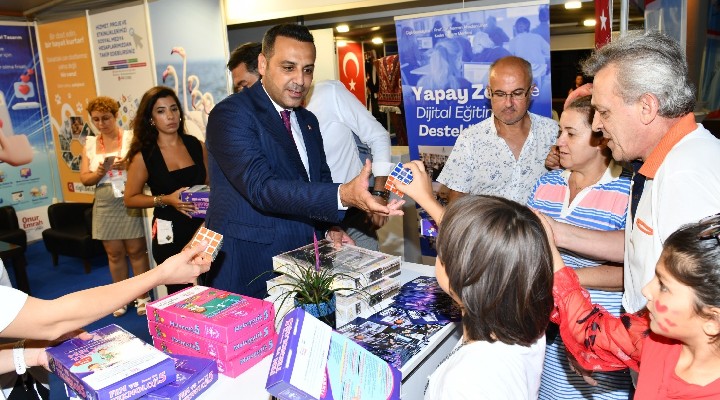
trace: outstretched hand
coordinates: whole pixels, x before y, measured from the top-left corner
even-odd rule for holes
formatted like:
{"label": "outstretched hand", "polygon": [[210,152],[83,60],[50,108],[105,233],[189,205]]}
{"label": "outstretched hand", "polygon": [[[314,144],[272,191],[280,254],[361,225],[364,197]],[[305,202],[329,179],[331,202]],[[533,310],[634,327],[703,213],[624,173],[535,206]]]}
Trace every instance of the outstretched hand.
{"label": "outstretched hand", "polygon": [[193,283],[200,274],[208,271],[212,260],[208,254],[204,253],[208,246],[208,241],[203,241],[194,246],[188,246],[179,253],[169,258],[155,268],[161,270],[162,276],[162,283],[167,284],[180,284]]}
{"label": "outstretched hand", "polygon": [[441,222],[444,211],[444,207],[437,201],[433,192],[431,177],[427,172],[423,163],[417,159],[403,164],[404,168],[408,169],[412,172],[413,178],[409,184],[404,184],[398,180],[395,183],[396,188],[413,199],[418,204],[439,224]]}
{"label": "outstretched hand", "polygon": [[355,245],[354,241],[344,230],[337,226],[333,226],[328,230],[326,235],[328,239],[333,242],[334,248],[339,249],[346,244],[351,245]]}
{"label": "outstretched hand", "polygon": [[347,207],[355,207],[364,211],[384,216],[403,215],[403,212],[397,204],[399,202],[392,202],[387,205],[381,203],[368,191],[369,183],[369,177],[371,173],[371,162],[367,160],[361,172],[353,179],[348,183],[340,185],[340,199],[342,204]]}

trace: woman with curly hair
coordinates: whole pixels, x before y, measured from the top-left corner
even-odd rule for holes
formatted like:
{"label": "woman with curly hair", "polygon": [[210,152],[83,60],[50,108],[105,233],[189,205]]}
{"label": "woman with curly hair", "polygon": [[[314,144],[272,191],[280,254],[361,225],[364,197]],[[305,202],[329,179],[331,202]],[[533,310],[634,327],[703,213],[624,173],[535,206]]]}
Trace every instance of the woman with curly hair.
{"label": "woman with curly hair", "polygon": [[[122,188],[127,177],[125,169],[126,156],[132,140],[132,132],[122,130],[117,123],[119,104],[115,99],[102,96],[91,100],[86,108],[97,135],[87,137],[81,159],[80,174],[81,182],[87,186],[96,185],[92,216],[92,238],[101,240],[108,256],[109,267],[113,283],[127,279],[129,274],[126,258],[129,258],[135,277],[149,270],[147,251],[141,210],[128,209],[123,202]],[[136,300],[137,314],[145,315],[145,304],[151,299],[146,292],[142,297]],[[115,317],[123,316],[127,310],[127,304],[113,313]]]}
{"label": "woman with curly hair", "polygon": [[[159,264],[174,254],[179,253],[204,221],[191,215],[195,208],[192,202],[182,202],[179,194],[190,186],[208,183],[207,166],[207,152],[203,143],[196,138],[186,133],[183,121],[183,112],[176,94],[172,89],[164,86],[156,86],[147,91],[142,98],[132,125],[134,136],[128,155],[128,177],[125,193],[125,206],[132,208],[154,208],[152,228],[152,252],[154,260]],[[167,285],[168,293],[173,293],[187,286],[185,285]],[[149,186],[152,195],[143,194],[144,184]]]}

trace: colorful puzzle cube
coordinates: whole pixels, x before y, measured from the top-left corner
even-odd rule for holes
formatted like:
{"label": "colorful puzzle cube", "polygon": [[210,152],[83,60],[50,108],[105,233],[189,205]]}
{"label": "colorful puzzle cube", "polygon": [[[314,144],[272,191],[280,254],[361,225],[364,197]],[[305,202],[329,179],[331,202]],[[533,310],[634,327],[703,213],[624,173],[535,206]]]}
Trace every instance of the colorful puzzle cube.
{"label": "colorful puzzle cube", "polygon": [[400,197],[402,197],[405,195],[401,191],[396,188],[395,183],[398,181],[405,184],[409,184],[413,178],[412,172],[408,169],[403,168],[403,165],[400,161],[393,169],[388,177],[384,188],[394,193]]}

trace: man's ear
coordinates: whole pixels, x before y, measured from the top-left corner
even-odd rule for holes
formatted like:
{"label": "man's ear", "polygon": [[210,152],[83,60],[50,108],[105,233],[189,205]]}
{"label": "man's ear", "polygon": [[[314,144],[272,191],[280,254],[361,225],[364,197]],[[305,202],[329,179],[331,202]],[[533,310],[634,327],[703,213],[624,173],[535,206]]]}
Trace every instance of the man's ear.
{"label": "man's ear", "polygon": [[265,72],[267,67],[267,60],[264,54],[261,52],[258,56],[258,72],[261,76],[265,76]]}
{"label": "man's ear", "polygon": [[655,119],[658,114],[659,108],[659,103],[658,99],[655,95],[648,93],[644,93],[640,98],[638,103],[641,110],[640,113],[640,119],[643,124],[648,125]]}

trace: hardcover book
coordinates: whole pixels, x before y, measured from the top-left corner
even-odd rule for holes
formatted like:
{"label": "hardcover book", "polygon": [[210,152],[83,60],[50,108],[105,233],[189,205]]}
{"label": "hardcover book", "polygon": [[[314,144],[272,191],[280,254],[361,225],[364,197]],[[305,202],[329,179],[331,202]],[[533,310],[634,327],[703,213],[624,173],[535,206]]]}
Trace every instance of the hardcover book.
{"label": "hardcover book", "polygon": [[93,339],[86,341],[78,338],[74,338],[46,350],[51,371],[55,373],[65,384],[81,398],[87,400],[132,400],[175,381],[176,377],[175,363],[173,359],[116,325],[110,325],[91,332]]}

